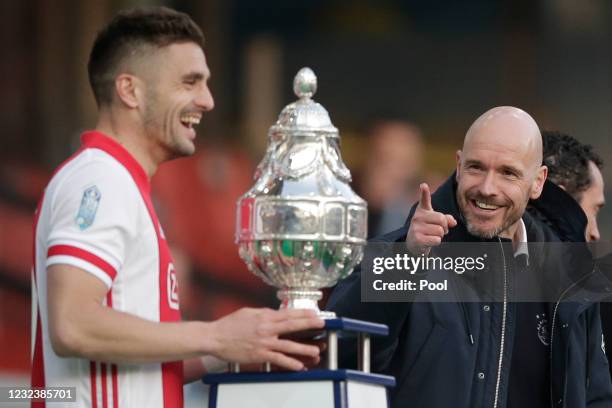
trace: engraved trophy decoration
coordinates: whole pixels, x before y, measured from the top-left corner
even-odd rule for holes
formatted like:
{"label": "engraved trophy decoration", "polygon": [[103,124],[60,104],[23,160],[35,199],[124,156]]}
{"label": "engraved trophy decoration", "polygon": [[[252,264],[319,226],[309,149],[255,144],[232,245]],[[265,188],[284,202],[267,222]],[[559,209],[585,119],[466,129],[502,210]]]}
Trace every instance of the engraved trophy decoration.
{"label": "engraved trophy decoration", "polygon": [[[238,200],[236,234],[240,255],[251,272],[278,289],[277,295],[283,308],[313,309],[327,321],[322,335],[327,341],[327,369],[312,370],[300,373],[270,372],[269,364],[264,365],[264,373],[240,373],[239,364],[230,363],[230,373],[205,375],[204,382],[211,384],[210,407],[228,407],[260,400],[260,407],[292,406],[373,406],[369,403],[386,404],[386,387],[394,385],[394,378],[370,373],[370,335],[388,335],[388,329],[385,325],[336,317],[334,313],[319,310],[318,303],[322,296],[321,288],[330,287],[349,275],[362,258],[367,234],[367,203],[350,188],[351,176],[340,155],[340,138],[338,130],[332,123],[326,109],[312,99],[317,89],[317,79],[311,68],[302,68],[294,78],[293,89],[299,99],[285,107],[268,133],[269,140],[265,156],[256,169],[254,186]],[[340,334],[358,336],[359,355],[358,370],[338,370],[338,338]],[[334,385],[313,394],[311,387],[330,383]],[[230,392],[227,384],[243,384],[240,392]],[[280,396],[291,396],[283,400]]]}

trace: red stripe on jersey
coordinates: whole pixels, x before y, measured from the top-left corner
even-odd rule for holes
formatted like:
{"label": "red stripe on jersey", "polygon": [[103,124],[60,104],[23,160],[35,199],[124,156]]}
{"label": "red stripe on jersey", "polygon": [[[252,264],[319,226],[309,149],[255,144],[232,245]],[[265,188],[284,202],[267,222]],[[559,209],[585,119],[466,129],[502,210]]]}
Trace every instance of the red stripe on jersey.
{"label": "red stripe on jersey", "polygon": [[96,364],[94,361],[90,361],[90,367],[91,399],[91,404],[92,408],[97,408],[97,381]]}
{"label": "red stripe on jersey", "polygon": [[[35,331],[35,344],[32,359],[31,387],[45,387],[44,361],[42,339],[42,333],[40,312],[37,312],[36,326]],[[32,257],[33,275],[34,283],[36,283],[37,264],[36,263],[36,251],[37,229],[41,210],[45,195],[44,191],[37,205],[34,217],[32,240]],[[59,171],[82,152],[86,148],[82,145],[78,150],[54,170],[52,177],[56,175]],[[44,408],[46,405],[44,401],[34,402],[30,405],[34,408]],[[35,294],[37,306],[38,304],[38,293]]]}
{"label": "red stripe on jersey", "polygon": [[111,364],[112,381],[113,401],[113,408],[119,408],[118,399],[118,391],[117,370],[117,366],[113,364],[112,366]]}
{"label": "red stripe on jersey", "polygon": [[107,392],[108,394],[107,385],[107,380],[106,365],[105,363],[101,363],[101,386],[102,400],[102,404],[103,408],[108,408],[108,397]]}
{"label": "red stripe on jersey", "polygon": [[[45,385],[44,363],[42,339],[42,333],[40,311],[37,309],[36,324],[34,331],[35,341],[32,359],[31,384],[32,387],[44,387]],[[38,291],[36,283],[36,234],[39,217],[44,197],[44,192],[37,205],[34,217],[33,230],[32,251],[33,283]],[[31,403],[31,408],[45,408],[46,405],[44,400]],[[35,299],[38,309],[38,293],[32,294],[37,298]]]}
{"label": "red stripe on jersey", "polygon": [[[117,371],[117,367],[115,364],[111,364],[111,369],[110,367],[111,372],[112,390],[112,394],[113,408],[118,408],[118,386]],[[111,308],[113,307],[112,290],[107,293],[107,306]]]}
{"label": "red stripe on jersey", "polygon": [[72,256],[78,258],[94,265],[103,271],[112,279],[113,281],[117,273],[114,267],[99,257],[89,252],[77,247],[66,245],[56,245],[49,248],[47,256],[48,257],[60,255]]}
{"label": "red stripe on jersey", "polygon": [[[42,340],[41,323],[40,312],[38,312],[37,316],[35,334],[35,344],[33,353],[33,364],[31,376],[31,387],[44,387],[45,383],[43,354],[42,345]],[[31,408],[43,408],[46,406],[44,401],[32,401]]]}
{"label": "red stripe on jersey", "polygon": [[164,408],[183,408],[183,364],[182,360],[177,362],[167,362],[162,364],[162,379]]}

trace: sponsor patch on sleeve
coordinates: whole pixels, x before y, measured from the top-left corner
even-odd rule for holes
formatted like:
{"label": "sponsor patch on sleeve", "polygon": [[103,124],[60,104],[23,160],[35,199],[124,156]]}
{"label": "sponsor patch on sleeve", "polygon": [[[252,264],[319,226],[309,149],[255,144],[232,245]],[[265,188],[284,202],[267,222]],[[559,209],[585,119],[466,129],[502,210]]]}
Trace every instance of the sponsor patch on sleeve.
{"label": "sponsor patch on sleeve", "polygon": [[101,194],[97,186],[93,186],[86,189],[83,193],[78,213],[75,220],[80,230],[85,230],[93,224],[99,204],[101,198]]}

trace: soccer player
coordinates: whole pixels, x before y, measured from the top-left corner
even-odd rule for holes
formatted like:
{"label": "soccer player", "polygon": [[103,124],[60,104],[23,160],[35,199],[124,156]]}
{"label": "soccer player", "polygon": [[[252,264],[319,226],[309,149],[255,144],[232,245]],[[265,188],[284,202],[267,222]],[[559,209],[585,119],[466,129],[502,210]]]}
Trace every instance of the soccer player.
{"label": "soccer player", "polygon": [[204,356],[242,363],[270,362],[286,369],[301,370],[304,366],[300,359],[318,359],[319,348],[279,338],[281,334],[324,326],[322,321],[313,312],[297,310],[242,309],[214,322],[181,322],[175,266],[150,198],[150,179],[162,162],[194,153],[195,126],[215,105],[207,84],[210,74],[203,49],[203,37],[200,29],[187,15],[165,8],[149,8],[120,13],[98,34],[91,52],[88,67],[89,78],[99,109],[99,117],[95,130],[83,133],[81,149],[57,169],[40,202],[36,215],[33,294],[35,301],[33,335],[34,339],[32,387],[76,386],[76,404],[68,403],[70,407],[181,407],[183,382],[199,378],[206,370]]}

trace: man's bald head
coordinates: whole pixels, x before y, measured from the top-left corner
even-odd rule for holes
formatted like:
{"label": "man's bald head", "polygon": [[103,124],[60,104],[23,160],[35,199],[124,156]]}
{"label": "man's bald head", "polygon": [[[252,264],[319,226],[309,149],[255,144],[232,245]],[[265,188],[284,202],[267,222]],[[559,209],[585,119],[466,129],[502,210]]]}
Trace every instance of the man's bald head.
{"label": "man's bald head", "polygon": [[541,193],[547,172],[546,167],[542,165],[542,138],[537,124],[531,116],[519,108],[503,106],[491,109],[479,117],[468,130],[464,140],[463,150],[457,152],[457,199],[460,209],[469,231],[475,235],[487,238],[502,236],[515,239],[520,219],[529,199],[536,199]]}
{"label": "man's bald head", "polygon": [[524,152],[524,158],[527,159],[529,167],[533,169],[541,165],[543,157],[543,150],[542,137],[538,126],[534,119],[526,112],[522,109],[510,106],[503,106],[490,109],[479,117],[471,126],[467,132],[464,140],[463,151],[469,149],[473,143],[504,143],[511,147]]}

